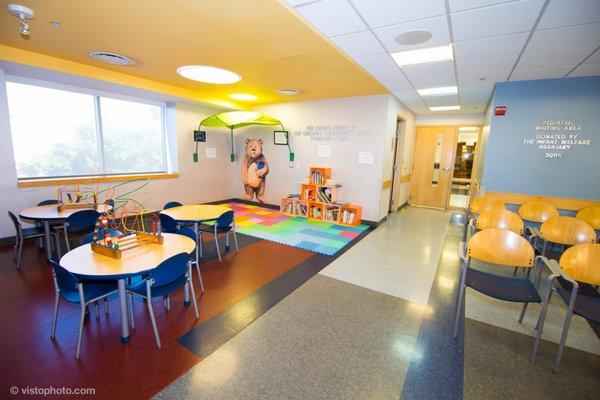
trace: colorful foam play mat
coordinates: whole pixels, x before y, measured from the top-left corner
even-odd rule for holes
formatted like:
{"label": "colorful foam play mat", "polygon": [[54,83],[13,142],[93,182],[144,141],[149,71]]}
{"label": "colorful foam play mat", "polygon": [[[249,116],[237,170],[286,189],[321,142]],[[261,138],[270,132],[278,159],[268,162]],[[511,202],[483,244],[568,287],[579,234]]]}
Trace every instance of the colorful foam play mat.
{"label": "colorful foam play mat", "polygon": [[367,229],[367,225],[351,226],[344,226],[326,222],[311,220],[306,218],[289,216],[283,214],[278,211],[258,206],[234,202],[224,203],[235,211],[236,231],[243,234],[327,255],[334,255]]}

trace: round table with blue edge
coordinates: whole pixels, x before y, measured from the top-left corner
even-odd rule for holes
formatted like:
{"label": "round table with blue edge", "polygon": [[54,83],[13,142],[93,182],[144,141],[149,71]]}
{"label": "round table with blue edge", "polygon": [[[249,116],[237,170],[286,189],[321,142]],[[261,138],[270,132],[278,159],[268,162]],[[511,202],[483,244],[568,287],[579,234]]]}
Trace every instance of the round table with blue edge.
{"label": "round table with blue edge", "polygon": [[[192,239],[182,235],[163,233],[164,240],[163,244],[153,243],[147,243],[139,247],[125,251],[119,259],[93,252],[90,244],[83,245],[68,252],[60,260],[60,265],[78,277],[90,280],[117,280],[118,286],[121,323],[121,340],[124,344],[130,340],[130,333],[127,309],[125,278],[137,276],[151,271],[169,258],[181,253],[190,254],[197,246]],[[186,283],[185,290],[184,304],[189,306],[189,287]]]}

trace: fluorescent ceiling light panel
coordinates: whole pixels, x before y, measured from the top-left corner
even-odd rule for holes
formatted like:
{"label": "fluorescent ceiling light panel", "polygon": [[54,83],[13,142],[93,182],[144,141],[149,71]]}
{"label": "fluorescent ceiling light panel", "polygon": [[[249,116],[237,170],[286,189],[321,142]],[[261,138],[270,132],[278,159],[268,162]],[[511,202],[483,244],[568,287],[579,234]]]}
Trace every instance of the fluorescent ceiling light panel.
{"label": "fluorescent ceiling light panel", "polygon": [[454,106],[444,106],[430,107],[428,108],[432,111],[458,111],[460,110],[460,106],[458,105]]}
{"label": "fluorescent ceiling light panel", "polygon": [[177,69],[177,73],[182,76],[189,79],[205,83],[220,84],[229,84],[238,82],[242,80],[242,77],[236,73],[228,70],[210,66],[205,66],[192,65],[188,66],[183,66]]}
{"label": "fluorescent ceiling light panel", "polygon": [[402,67],[410,65],[415,65],[440,62],[449,61],[453,61],[453,54],[452,45],[448,43],[448,45],[411,50],[396,52],[391,54],[398,66]]}
{"label": "fluorescent ceiling light panel", "polygon": [[440,87],[434,88],[420,89],[416,91],[422,96],[428,96],[445,95],[456,94],[458,93],[457,86],[450,86],[446,87]]}
{"label": "fluorescent ceiling light panel", "polygon": [[246,101],[250,101],[258,99],[257,98],[257,96],[251,94],[241,93],[233,93],[235,94],[230,94],[229,97],[236,100]]}

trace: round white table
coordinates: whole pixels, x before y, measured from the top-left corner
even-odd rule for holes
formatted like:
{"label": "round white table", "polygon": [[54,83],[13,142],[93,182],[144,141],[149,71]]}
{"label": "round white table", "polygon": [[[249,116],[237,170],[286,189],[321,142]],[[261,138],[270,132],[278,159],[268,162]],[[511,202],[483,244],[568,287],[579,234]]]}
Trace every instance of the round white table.
{"label": "round white table", "polygon": [[[196,246],[193,240],[183,235],[164,233],[164,244],[151,243],[123,252],[122,257],[118,259],[103,255],[92,251],[90,244],[83,245],[68,252],[60,260],[60,265],[80,278],[90,279],[117,280],[118,286],[122,329],[121,336],[121,341],[125,343],[130,340],[130,335],[127,308],[125,279],[132,276],[136,276],[150,271],[172,256],[182,253],[191,253]],[[186,284],[185,291],[185,302],[189,305],[189,289]]]}
{"label": "round white table", "polygon": [[[48,259],[52,258],[51,246],[50,241],[51,241],[50,226],[51,222],[61,222],[66,220],[73,213],[84,210],[85,209],[69,209],[61,211],[58,211],[58,204],[53,204],[51,205],[37,206],[24,209],[19,212],[19,217],[23,219],[34,221],[38,221],[43,224],[45,235],[45,243],[46,255]],[[108,205],[101,205],[97,207],[97,212],[106,212]]]}

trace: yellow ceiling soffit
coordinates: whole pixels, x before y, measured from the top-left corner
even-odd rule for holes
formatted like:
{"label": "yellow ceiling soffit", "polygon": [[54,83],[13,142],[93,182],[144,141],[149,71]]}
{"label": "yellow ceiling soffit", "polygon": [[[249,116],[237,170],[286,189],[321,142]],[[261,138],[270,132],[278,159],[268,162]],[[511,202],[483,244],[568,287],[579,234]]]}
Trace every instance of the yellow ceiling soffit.
{"label": "yellow ceiling soffit", "polygon": [[34,52],[19,49],[3,45],[0,45],[0,60],[32,66],[103,81],[156,92],[195,102],[207,103],[220,107],[231,109],[249,110],[248,105],[217,98],[212,98],[198,95],[195,91],[147,79],[92,66]]}

